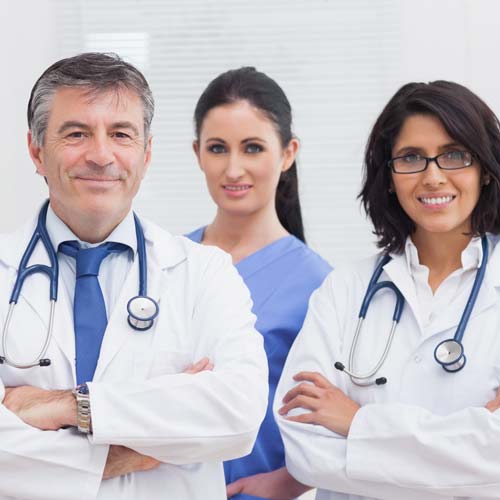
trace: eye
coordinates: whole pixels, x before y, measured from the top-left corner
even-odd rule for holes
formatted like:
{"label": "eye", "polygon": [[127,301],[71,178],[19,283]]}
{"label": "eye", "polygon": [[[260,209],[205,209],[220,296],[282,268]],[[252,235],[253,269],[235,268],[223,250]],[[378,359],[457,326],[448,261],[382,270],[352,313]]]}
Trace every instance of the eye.
{"label": "eye", "polygon": [[210,145],[209,145],[207,149],[210,152],[216,154],[221,154],[226,152],[226,149],[224,145],[215,143]]}
{"label": "eye", "polygon": [[400,158],[400,162],[401,161],[407,164],[411,164],[421,162],[423,158],[421,155],[417,154],[409,154]]}
{"label": "eye", "polygon": [[66,138],[71,139],[79,139],[85,136],[84,132],[80,131],[75,131],[68,133],[66,136]]}
{"label": "eye", "polygon": [[128,134],[124,132],[118,131],[112,133],[112,136],[118,139],[131,139],[131,136]]}
{"label": "eye", "polygon": [[446,159],[453,160],[462,161],[465,159],[465,155],[466,153],[462,151],[449,151],[443,154],[443,155]]}
{"label": "eye", "polygon": [[245,150],[246,153],[254,154],[259,153],[263,151],[263,147],[260,145],[256,143],[250,143],[246,145]]}

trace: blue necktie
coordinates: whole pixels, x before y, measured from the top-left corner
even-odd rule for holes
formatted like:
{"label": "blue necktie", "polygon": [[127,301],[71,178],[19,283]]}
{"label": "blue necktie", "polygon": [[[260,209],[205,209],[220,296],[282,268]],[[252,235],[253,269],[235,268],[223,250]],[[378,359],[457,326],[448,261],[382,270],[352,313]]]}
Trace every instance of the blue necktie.
{"label": "blue necktie", "polygon": [[104,334],[107,324],[107,317],[105,303],[98,280],[99,269],[102,261],[111,253],[124,251],[129,247],[119,243],[105,243],[97,247],[82,249],[76,241],[70,241],[59,244],[59,251],[76,259],[76,278],[74,300],[74,321],[75,339],[76,369],[77,385],[92,381],[96,367]]}

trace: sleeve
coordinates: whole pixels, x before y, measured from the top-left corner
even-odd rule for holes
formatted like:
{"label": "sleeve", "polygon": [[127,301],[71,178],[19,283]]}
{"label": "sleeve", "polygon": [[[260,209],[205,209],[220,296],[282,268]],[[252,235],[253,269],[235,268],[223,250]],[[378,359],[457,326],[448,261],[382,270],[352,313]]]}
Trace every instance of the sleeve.
{"label": "sleeve", "polygon": [[322,489],[393,500],[406,499],[424,500],[446,496],[497,497],[500,486],[500,460],[496,451],[500,448],[500,412],[492,413],[483,408],[469,408],[447,416],[437,416],[422,408],[395,403],[365,405],[359,410],[353,422],[347,439],[322,427],[288,421],[277,413],[284,395],[295,385],[292,378],[299,371],[307,370],[320,372],[345,392],[347,377],[333,368],[342,347],[341,323],[337,312],[350,313],[348,305],[343,299],[348,295],[348,284],[333,282],[333,272],[318,291],[313,294],[304,326],[290,352],[278,388],[274,405],[276,418],[285,443],[286,461],[289,472],[300,481]]}
{"label": "sleeve", "polygon": [[41,431],[25,424],[4,406],[0,404],[0,496],[38,500],[45,500],[49,497],[54,500],[87,500],[96,499],[102,478],[102,474],[108,454],[108,446],[92,446],[86,438],[69,429],[64,429],[57,431]]}
{"label": "sleeve", "polygon": [[93,443],[120,444],[172,464],[186,464],[204,461],[222,461],[242,456],[250,452],[266,410],[268,394],[268,371],[262,336],[254,329],[255,317],[251,312],[252,305],[249,292],[227,255],[217,251],[198,284],[191,328],[198,344],[197,352],[208,356],[214,363],[214,370],[191,375],[182,373],[163,375],[143,381],[119,384],[89,383],[93,423]]}

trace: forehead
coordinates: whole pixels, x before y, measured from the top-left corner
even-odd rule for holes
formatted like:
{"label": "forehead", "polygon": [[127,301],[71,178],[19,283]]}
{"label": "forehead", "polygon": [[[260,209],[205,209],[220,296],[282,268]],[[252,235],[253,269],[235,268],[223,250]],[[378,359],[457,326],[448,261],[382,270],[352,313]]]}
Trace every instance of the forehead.
{"label": "forehead", "polygon": [[137,124],[139,129],[143,121],[143,108],[141,99],[136,93],[126,88],[122,88],[93,92],[86,88],[70,87],[62,87],[55,91],[50,107],[48,128],[56,127],[67,121],[75,121],[82,122],[90,126],[94,126],[101,122],[107,122],[128,121]]}
{"label": "forehead", "polygon": [[211,109],[204,118],[200,132],[202,136],[222,135],[225,134],[233,136],[250,137],[250,136],[261,135],[267,136],[272,135],[277,136],[276,126],[266,113],[247,102],[242,100],[233,103],[217,106]]}
{"label": "forehead", "polygon": [[455,142],[449,135],[440,119],[434,115],[426,114],[415,114],[406,118],[395,140],[395,147],[413,146],[426,147],[438,146]]}

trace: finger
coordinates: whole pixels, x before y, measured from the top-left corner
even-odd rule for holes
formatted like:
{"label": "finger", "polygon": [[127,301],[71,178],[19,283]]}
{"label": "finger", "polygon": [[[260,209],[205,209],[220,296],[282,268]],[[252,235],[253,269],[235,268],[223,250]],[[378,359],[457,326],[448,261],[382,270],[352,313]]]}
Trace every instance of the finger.
{"label": "finger", "polygon": [[300,423],[313,424],[320,424],[319,419],[319,418],[316,412],[311,412],[293,416],[284,416],[287,420],[296,422]]}
{"label": "finger", "polygon": [[487,403],[485,406],[485,408],[491,412],[493,412],[500,408],[500,400],[499,398],[495,398]]}
{"label": "finger", "polygon": [[316,398],[312,398],[307,396],[299,395],[287,403],[282,406],[278,411],[280,415],[285,415],[293,409],[297,408],[301,408],[314,411],[318,409],[320,401]]}
{"label": "finger", "polygon": [[299,384],[286,393],[283,399],[283,403],[286,403],[295,397],[299,395],[306,395],[306,396],[319,398],[323,390],[308,382],[304,382]]}
{"label": "finger", "polygon": [[321,374],[317,372],[312,372],[304,371],[296,374],[293,378],[296,381],[306,381],[311,382],[318,387],[323,388],[327,388],[336,387],[332,383]]}
{"label": "finger", "polygon": [[206,357],[204,357],[197,362],[191,365],[184,370],[184,373],[195,374],[199,372],[204,370],[206,366],[210,363],[209,359]]}
{"label": "finger", "polygon": [[228,499],[235,495],[243,492],[243,483],[239,480],[236,481],[227,485],[226,491],[227,497]]}

